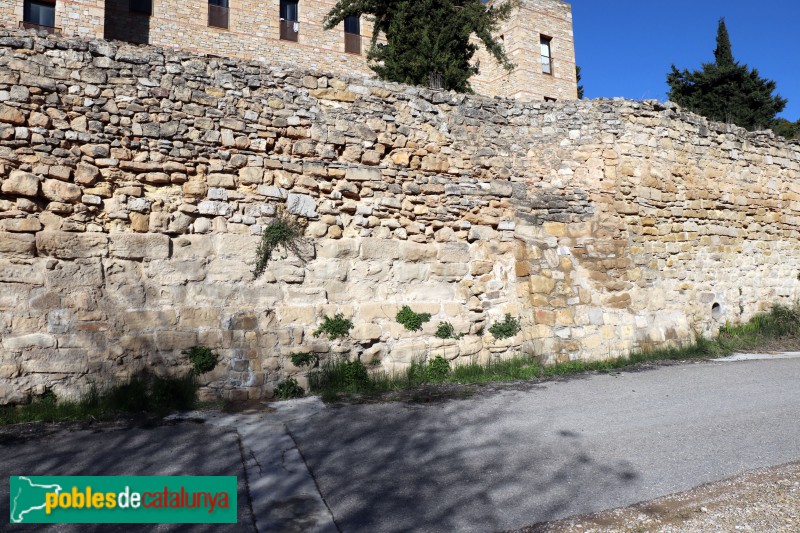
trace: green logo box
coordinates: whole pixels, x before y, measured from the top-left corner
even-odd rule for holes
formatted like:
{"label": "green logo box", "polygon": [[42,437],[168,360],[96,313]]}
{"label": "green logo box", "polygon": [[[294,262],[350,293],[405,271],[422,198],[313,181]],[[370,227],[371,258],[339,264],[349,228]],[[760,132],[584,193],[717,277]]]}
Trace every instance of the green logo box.
{"label": "green logo box", "polygon": [[237,478],[233,476],[152,476],[148,477],[122,476],[114,477],[80,476],[10,476],[10,523],[55,523],[70,524],[93,523],[120,523],[217,524],[237,522]]}

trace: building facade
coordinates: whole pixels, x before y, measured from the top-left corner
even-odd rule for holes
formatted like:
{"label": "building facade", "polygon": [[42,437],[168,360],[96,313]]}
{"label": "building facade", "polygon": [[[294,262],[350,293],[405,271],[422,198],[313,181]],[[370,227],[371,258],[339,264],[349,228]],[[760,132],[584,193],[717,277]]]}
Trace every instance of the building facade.
{"label": "building facade", "polygon": [[[250,0],[6,0],[0,3],[0,24],[91,38],[101,38],[183,49],[206,54],[301,66],[312,70],[372,77],[365,58],[373,30],[366,17],[349,19],[333,30],[323,30],[323,18],[335,5],[335,0],[269,0],[265,2]],[[499,37],[516,68],[511,72],[504,71],[482,48],[475,57],[481,72],[470,81],[479,94],[534,100],[560,100],[577,98],[571,6],[559,0],[522,0],[519,7],[501,29]]]}

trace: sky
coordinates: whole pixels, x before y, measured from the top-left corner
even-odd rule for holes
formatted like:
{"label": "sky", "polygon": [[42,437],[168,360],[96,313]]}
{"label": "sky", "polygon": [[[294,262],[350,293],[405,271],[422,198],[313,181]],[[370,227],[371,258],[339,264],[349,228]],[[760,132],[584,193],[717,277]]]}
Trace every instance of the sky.
{"label": "sky", "polygon": [[790,101],[781,116],[794,122],[800,119],[800,4],[797,0],[765,0],[758,2],[743,0],[673,0],[669,2],[622,0],[567,0],[572,5],[577,63],[582,69],[582,82],[587,98],[622,96],[631,99],[652,99],[665,100],[668,89],[665,79],[673,63],[679,69],[699,70],[702,62],[713,62],[718,19],[724,16],[730,34],[734,56],[739,61],[759,70],[761,76],[777,81],[777,92]]}

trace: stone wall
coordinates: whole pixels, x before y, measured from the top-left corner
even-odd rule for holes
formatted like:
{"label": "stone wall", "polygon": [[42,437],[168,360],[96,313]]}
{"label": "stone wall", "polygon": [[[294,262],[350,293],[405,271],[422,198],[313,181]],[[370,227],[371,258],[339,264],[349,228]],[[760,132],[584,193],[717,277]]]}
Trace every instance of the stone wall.
{"label": "stone wall", "polygon": [[[711,333],[723,321],[745,319],[776,301],[789,301],[798,295],[800,184],[800,144],[705,121],[670,104],[625,101],[523,102],[424,90],[379,82],[266,68],[263,64],[201,57],[187,52],[106,42],[34,37],[21,32],[0,31],[0,402],[16,401],[51,386],[59,395],[74,394],[88,384],[120,379],[144,367],[167,374],[187,368],[181,350],[200,344],[219,350],[223,364],[208,378],[206,392],[234,399],[266,397],[285,376],[303,374],[288,361],[291,353],[313,350],[323,358],[346,352],[387,370],[402,369],[414,359],[442,354],[456,363],[520,353],[534,353],[544,361],[607,358],[638,347],[690,340],[695,332]],[[305,222],[315,255],[305,265],[298,257],[275,258],[259,280],[252,275],[259,235],[281,206]],[[343,342],[312,337],[323,316],[339,312],[354,320],[353,339]],[[403,304],[434,316],[421,332],[406,332],[393,318]],[[520,318],[524,330],[511,340],[495,341],[487,329],[507,313]],[[465,336],[458,340],[438,340],[431,334],[444,319]]]}
{"label": "stone wall", "polygon": [[[102,38],[177,48],[199,53],[261,61],[266,63],[351,76],[370,77],[374,73],[367,67],[366,52],[371,42],[372,26],[368,17],[361,17],[361,54],[345,53],[345,37],[343,23],[330,30],[323,30],[323,19],[335,4],[335,0],[303,0],[299,3],[298,42],[280,40],[279,1],[230,0],[228,29],[209,26],[208,2],[204,0],[152,0],[152,14],[130,12],[130,0],[57,0],[55,25],[66,35]],[[472,79],[473,86],[480,94],[542,100],[545,96],[560,99],[576,99],[577,94],[571,7],[561,0],[522,0],[520,9],[501,28],[507,51],[518,68],[509,74],[481,49],[476,56],[482,73]],[[556,67],[553,77],[542,74],[539,49],[539,34],[553,37],[553,51]],[[0,3],[0,25],[16,27],[23,16],[23,0],[11,0]]]}

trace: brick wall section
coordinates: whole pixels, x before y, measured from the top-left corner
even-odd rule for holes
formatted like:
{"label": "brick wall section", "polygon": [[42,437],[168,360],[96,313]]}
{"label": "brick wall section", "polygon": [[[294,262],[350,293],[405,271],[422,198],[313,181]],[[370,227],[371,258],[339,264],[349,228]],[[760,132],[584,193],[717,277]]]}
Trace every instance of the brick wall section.
{"label": "brick wall section", "polygon": [[[181,350],[202,343],[222,354],[220,369],[205,378],[205,393],[235,399],[266,397],[285,376],[304,376],[288,359],[293,352],[314,351],[324,359],[345,352],[388,371],[404,369],[413,359],[442,355],[457,363],[531,352],[546,362],[612,357],[636,348],[692,340],[694,332],[713,333],[727,320],[744,320],[775,302],[791,302],[800,295],[800,144],[715,123],[658,102],[594,101],[547,103],[460,95],[350,78],[314,75],[247,62],[209,58],[173,50],[98,41],[36,38],[20,31],[0,31],[0,403],[19,401],[50,386],[61,396],[77,393],[89,384],[116,380],[145,367],[164,374],[187,369]],[[292,256],[274,259],[258,281],[251,275],[260,233],[280,205],[309,222],[305,233],[315,247],[306,264]],[[339,312],[355,322],[352,338],[342,344],[312,337],[323,316]],[[406,332],[393,318],[403,303],[434,317],[422,332]],[[521,319],[524,331],[510,340],[496,341],[487,329],[507,312]],[[466,336],[458,340],[434,339],[435,327],[445,319]]]}
{"label": "brick wall section", "polygon": [[[516,68],[510,73],[501,68],[483,48],[476,55],[480,63],[481,74],[471,80],[474,89],[481,94],[510,97],[526,100],[542,100],[546,97],[562,100],[577,99],[577,85],[575,67],[574,41],[571,6],[565,2],[548,0],[522,0],[520,7],[508,21],[504,22],[500,31],[506,51]],[[547,75],[542,72],[540,49],[540,38],[541,34],[552,38],[553,75]]]}
{"label": "brick wall section", "polygon": [[[201,0],[153,0],[153,16],[129,12],[129,0],[57,0],[56,24],[67,35],[96,37],[184,49],[200,53],[302,67],[313,71],[373,77],[364,57],[369,46],[372,33],[370,22],[362,20],[362,56],[344,53],[343,25],[328,31],[322,29],[323,18],[335,4],[334,0],[300,1],[299,39],[297,43],[280,40],[279,1],[230,0],[229,30],[208,27],[208,4]],[[477,55],[481,72],[472,81],[473,88],[481,94],[540,100],[545,96],[561,99],[577,98],[574,70],[574,51],[570,5],[558,0],[523,0],[520,9],[501,29],[507,50],[518,68],[511,74],[504,71],[482,49]],[[539,33],[553,37],[555,76],[541,74]],[[15,28],[22,18],[22,0],[12,0],[0,6],[0,24]]]}
{"label": "brick wall section", "polygon": [[[66,35],[72,35],[87,38],[100,38],[104,37],[105,11],[106,0],[58,0],[56,4],[55,25]],[[23,10],[24,4],[23,0],[7,0],[0,3],[0,25],[12,28],[16,28],[23,19]]]}

